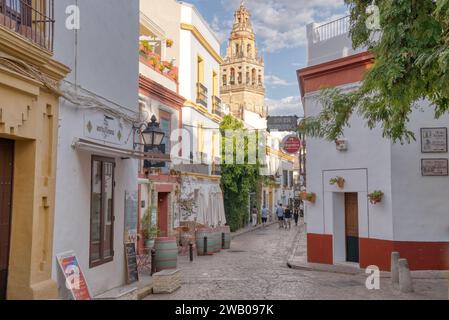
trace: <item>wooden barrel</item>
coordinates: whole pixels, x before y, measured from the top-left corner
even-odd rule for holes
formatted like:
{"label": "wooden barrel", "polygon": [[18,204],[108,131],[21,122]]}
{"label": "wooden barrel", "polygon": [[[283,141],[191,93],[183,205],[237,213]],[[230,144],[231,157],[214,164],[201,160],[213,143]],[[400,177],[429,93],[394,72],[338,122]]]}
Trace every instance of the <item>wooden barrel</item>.
{"label": "wooden barrel", "polygon": [[222,227],[221,228],[221,232],[224,233],[224,243],[221,244],[223,244],[222,249],[230,249],[231,245],[231,234],[230,227],[228,226],[224,226]]}
{"label": "wooden barrel", "polygon": [[177,264],[178,250],[177,241],[176,237],[162,237],[155,239],[154,249],[156,250],[155,261],[154,260],[156,271],[157,272],[168,269],[177,269]]}
{"label": "wooden barrel", "polygon": [[207,237],[207,244],[206,242],[207,248],[207,255],[212,255],[214,252],[212,247],[211,246],[213,241],[212,237],[213,233],[212,234],[212,229],[208,228],[201,228],[196,231],[196,241],[197,253],[200,257],[206,255],[204,245],[204,238]]}
{"label": "wooden barrel", "polygon": [[221,227],[218,227],[213,229],[213,238],[212,236],[213,241],[211,244],[214,253],[217,253],[221,251],[222,241],[222,236]]}

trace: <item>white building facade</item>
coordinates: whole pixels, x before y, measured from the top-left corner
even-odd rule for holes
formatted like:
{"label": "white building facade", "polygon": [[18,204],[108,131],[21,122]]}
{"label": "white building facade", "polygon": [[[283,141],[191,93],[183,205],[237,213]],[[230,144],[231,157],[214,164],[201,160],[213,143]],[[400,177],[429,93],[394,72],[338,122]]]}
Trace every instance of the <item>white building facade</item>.
{"label": "white building facade", "polygon": [[[183,163],[175,168],[181,172],[181,199],[195,199],[197,206],[192,214],[182,212],[181,221],[193,221],[210,226],[225,225],[226,221],[224,213],[223,198],[220,183],[221,176],[218,169],[221,162],[221,143],[219,127],[225,112],[220,99],[220,64],[222,60],[220,56],[220,43],[213,31],[195,7],[189,3],[180,2],[180,50],[179,73],[179,92],[186,100],[182,112],[183,128],[190,138],[189,142],[183,145],[182,152]],[[218,206],[219,210],[206,209]]]}
{"label": "white building facade", "polygon": [[135,158],[133,124],[139,123],[138,79],[139,0],[114,1],[113,5],[107,1],[78,0],[77,4],[81,13],[80,30],[70,30],[65,27],[66,9],[73,1],[59,0],[54,3],[57,15],[55,56],[73,69],[62,89],[66,97],[61,99],[60,126],[58,143],[57,182],[53,260],[53,278],[58,283],[61,299],[70,296],[55,256],[70,251],[76,255],[92,297],[125,284],[126,279],[124,243],[136,240],[137,198],[137,182],[138,162]]}
{"label": "white building facade", "polygon": [[[449,216],[447,212],[449,181],[447,174],[447,141],[448,115],[436,120],[431,105],[422,100],[410,118],[409,128],[418,140],[402,145],[383,138],[380,126],[370,131],[363,120],[354,114],[339,144],[314,138],[307,138],[307,191],[316,194],[316,201],[307,203],[308,262],[329,264],[345,262],[355,263],[363,268],[374,264],[382,270],[389,270],[391,252],[398,251],[402,258],[408,258],[411,270],[433,270],[449,268]],[[309,65],[298,73],[306,116],[315,116],[320,112],[319,91],[322,86],[340,87],[344,90],[355,90],[363,79],[364,72],[372,65],[374,58],[370,53],[363,51],[351,51],[351,42],[346,31],[349,24],[346,18],[321,26],[308,26],[309,54]],[[375,191],[381,191],[385,194],[379,203],[372,203],[367,195]],[[330,181],[338,176],[345,179],[344,186],[331,185]],[[333,28],[331,32],[323,29]],[[345,25],[346,29],[338,26]]]}

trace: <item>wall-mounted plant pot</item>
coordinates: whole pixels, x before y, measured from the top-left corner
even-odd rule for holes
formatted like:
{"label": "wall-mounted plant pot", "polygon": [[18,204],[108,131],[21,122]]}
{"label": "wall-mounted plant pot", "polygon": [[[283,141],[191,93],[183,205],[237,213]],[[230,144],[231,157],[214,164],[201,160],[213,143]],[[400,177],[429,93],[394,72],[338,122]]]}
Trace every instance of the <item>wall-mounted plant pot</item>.
{"label": "wall-mounted plant pot", "polygon": [[336,177],[334,178],[333,178],[329,181],[330,185],[337,185],[338,188],[343,189],[344,189],[345,185],[345,179],[342,177]]}
{"label": "wall-mounted plant pot", "polygon": [[375,191],[372,193],[368,194],[368,199],[369,197],[370,203],[373,205],[377,205],[375,204],[381,203],[382,199],[384,195],[385,194],[381,191]]}
{"label": "wall-mounted plant pot", "polygon": [[316,202],[316,194],[314,193],[308,193],[306,198],[306,202],[307,201],[313,204]]}

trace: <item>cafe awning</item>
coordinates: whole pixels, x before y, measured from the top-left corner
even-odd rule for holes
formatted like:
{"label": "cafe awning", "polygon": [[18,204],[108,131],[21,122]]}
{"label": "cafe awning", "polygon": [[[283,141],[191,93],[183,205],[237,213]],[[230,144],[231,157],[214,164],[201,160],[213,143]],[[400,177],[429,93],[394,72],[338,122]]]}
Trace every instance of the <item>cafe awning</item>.
{"label": "cafe awning", "polygon": [[100,153],[98,154],[114,157],[119,157],[123,159],[131,158],[135,159],[156,161],[157,162],[171,162],[170,155],[158,153],[152,153],[144,152],[136,150],[120,148],[109,145],[103,144],[80,138],[78,138],[73,142],[72,147],[76,149],[93,152]]}

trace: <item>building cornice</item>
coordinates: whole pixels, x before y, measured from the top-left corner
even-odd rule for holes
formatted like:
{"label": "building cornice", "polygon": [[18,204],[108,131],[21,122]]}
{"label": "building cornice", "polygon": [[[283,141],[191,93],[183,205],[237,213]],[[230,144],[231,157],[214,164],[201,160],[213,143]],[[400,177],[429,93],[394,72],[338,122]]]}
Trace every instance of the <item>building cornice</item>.
{"label": "building cornice", "polygon": [[148,95],[153,98],[168,106],[172,107],[180,111],[186,100],[185,98],[173,91],[160,84],[155,81],[144,76],[140,74],[139,77],[139,87],[143,93]]}
{"label": "building cornice", "polygon": [[184,30],[190,31],[199,42],[218,63],[221,64],[223,63],[223,59],[221,58],[220,54],[216,52],[214,48],[212,46],[201,33],[194,25],[183,23],[181,23],[181,29]]}
{"label": "building cornice", "polygon": [[193,102],[194,101],[187,100],[184,105],[186,107],[190,107],[194,109],[199,112],[205,116],[209,119],[219,124],[221,123],[223,119],[220,116],[212,114],[205,108],[202,106]]}
{"label": "building cornice", "polygon": [[221,176],[209,175],[197,173],[183,172],[182,171],[181,176],[186,176],[193,177],[201,179],[209,180],[214,181],[219,181],[221,180]]}
{"label": "building cornice", "polygon": [[363,52],[358,54],[357,54],[320,64],[304,68],[297,71],[298,80],[300,85],[301,95],[303,97],[308,93],[314,92],[326,87],[335,87],[357,82],[362,81],[364,78],[365,74],[371,67],[374,62],[374,56],[369,52]]}
{"label": "building cornice", "polygon": [[60,81],[70,72],[70,68],[54,60],[52,53],[34,44],[26,38],[15,32],[1,26],[0,27],[0,47],[6,58],[10,58],[13,60],[18,60],[37,68],[49,77],[56,81]]}

